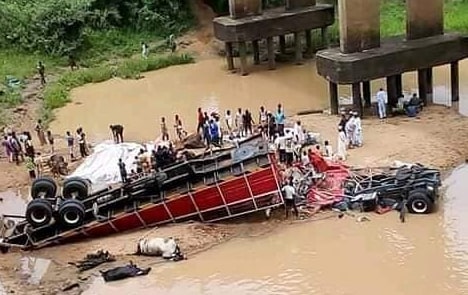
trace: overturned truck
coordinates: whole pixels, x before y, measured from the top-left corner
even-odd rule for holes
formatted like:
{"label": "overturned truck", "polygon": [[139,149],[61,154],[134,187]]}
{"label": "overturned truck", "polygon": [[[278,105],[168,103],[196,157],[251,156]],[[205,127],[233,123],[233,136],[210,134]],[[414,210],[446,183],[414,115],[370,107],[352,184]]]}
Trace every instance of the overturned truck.
{"label": "overturned truck", "polygon": [[267,144],[257,136],[240,143],[238,147],[202,155],[201,157],[174,164],[161,171],[155,172],[127,183],[90,193],[91,184],[87,180],[73,177],[65,180],[60,195],[56,183],[51,178],[39,178],[32,184],[31,195],[33,200],[28,203],[25,216],[4,216],[24,219],[10,228],[2,239],[0,245],[4,251],[11,247],[17,247],[25,249],[38,248],[56,244],[72,242],[87,238],[99,237],[132,229],[148,227],[160,224],[193,220],[208,222],[217,221],[266,209],[283,204],[283,199],[280,192],[279,177],[274,155],[269,153]]}

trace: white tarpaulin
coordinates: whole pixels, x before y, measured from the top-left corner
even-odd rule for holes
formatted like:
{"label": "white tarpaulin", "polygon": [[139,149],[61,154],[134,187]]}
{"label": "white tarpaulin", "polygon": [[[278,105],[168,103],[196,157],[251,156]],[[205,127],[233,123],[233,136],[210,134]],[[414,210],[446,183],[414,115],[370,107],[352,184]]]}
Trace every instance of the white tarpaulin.
{"label": "white tarpaulin", "polygon": [[121,181],[118,163],[119,159],[121,158],[125,164],[128,174],[132,169],[136,171],[135,157],[138,156],[140,149],[144,149],[144,146],[140,144],[128,142],[117,144],[111,141],[106,141],[95,146],[93,153],[85,159],[85,160],[69,177],[80,177],[88,179],[94,184],[109,184],[116,183]]}

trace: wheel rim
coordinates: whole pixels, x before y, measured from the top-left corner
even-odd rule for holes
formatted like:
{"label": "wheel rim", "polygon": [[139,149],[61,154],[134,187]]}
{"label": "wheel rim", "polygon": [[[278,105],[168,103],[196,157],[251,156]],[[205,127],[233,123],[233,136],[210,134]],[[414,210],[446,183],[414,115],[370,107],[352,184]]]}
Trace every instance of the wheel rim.
{"label": "wheel rim", "polygon": [[31,220],[36,223],[39,224],[44,223],[47,219],[48,216],[46,211],[42,209],[37,209],[33,211],[31,215]]}
{"label": "wheel rim", "polygon": [[63,217],[64,221],[68,224],[69,224],[73,225],[78,223],[80,219],[80,217],[78,213],[73,211],[69,211],[65,213],[64,212]]}
{"label": "wheel rim", "polygon": [[421,200],[414,200],[416,201],[412,202],[412,208],[415,213],[422,213],[426,212],[428,207],[426,203],[427,202],[425,202]]}

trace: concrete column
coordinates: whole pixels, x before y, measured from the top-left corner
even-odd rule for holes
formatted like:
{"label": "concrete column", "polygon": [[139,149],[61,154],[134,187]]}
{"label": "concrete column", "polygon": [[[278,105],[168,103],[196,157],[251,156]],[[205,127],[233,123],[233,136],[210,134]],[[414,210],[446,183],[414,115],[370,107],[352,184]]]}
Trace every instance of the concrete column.
{"label": "concrete column", "polygon": [[239,47],[239,53],[240,61],[241,67],[240,65],[241,71],[241,75],[246,76],[244,75],[248,75],[247,68],[247,57],[246,42],[240,42],[238,43]]}
{"label": "concrete column", "polygon": [[268,69],[271,70],[275,69],[275,52],[273,38],[271,37],[267,37],[267,43],[268,61]]}
{"label": "concrete column", "polygon": [[418,71],[418,81],[419,97],[424,103],[424,105],[427,105],[427,79],[426,75],[427,73],[426,69],[421,69],[419,70]]}
{"label": "concrete column", "polygon": [[229,70],[231,71],[234,70],[234,66],[233,49],[232,42],[226,42],[225,45],[226,56],[228,69]]}
{"label": "concrete column", "polygon": [[427,99],[428,103],[433,103],[433,70],[432,68],[428,68],[427,70],[426,68],[426,87]]}
{"label": "concrete column", "polygon": [[390,76],[386,78],[387,87],[388,105],[393,108],[394,106],[395,108],[398,102],[397,83],[397,81],[396,76]]}
{"label": "concrete column", "polygon": [[363,94],[364,102],[364,106],[367,108],[371,107],[371,88],[370,81],[364,81],[363,83],[362,81]]}
{"label": "concrete column", "polygon": [[356,110],[361,114],[363,113],[363,108],[361,90],[361,85],[358,81],[358,83],[353,83],[352,86],[352,90],[353,108]]}
{"label": "concrete column", "polygon": [[253,50],[254,64],[258,65],[259,63],[260,65],[260,53],[259,42],[258,40],[254,40],[252,43]]}
{"label": "concrete column", "polygon": [[299,32],[295,32],[294,34],[295,52],[295,63],[298,65],[302,64],[302,58],[303,60],[302,52],[302,48],[301,35]]}
{"label": "concrete column", "polygon": [[322,47],[324,48],[328,48],[329,44],[328,35],[328,28],[326,27],[322,27],[321,30],[321,37]]}
{"label": "concrete column", "polygon": [[279,36],[279,41],[280,53],[282,54],[286,54],[286,39],[284,35],[280,35],[282,36]]}
{"label": "concrete column", "polygon": [[396,75],[395,74],[396,83],[396,87],[397,97],[401,97],[403,96],[403,92],[402,75],[400,74]]}
{"label": "concrete column", "polygon": [[428,37],[443,34],[444,30],[443,17],[443,8],[444,0],[406,0],[407,12],[407,22],[406,27],[407,35],[407,39],[410,40]]}
{"label": "concrete column", "polygon": [[262,0],[229,0],[229,9],[231,18],[235,19],[253,15],[257,15],[262,13]]}
{"label": "concrete column", "polygon": [[306,47],[306,51],[308,55],[312,55],[313,53],[312,33],[312,31],[311,30],[307,30],[305,31]]}
{"label": "concrete column", "polygon": [[335,83],[330,81],[329,84],[330,105],[331,114],[336,115],[337,115],[339,110],[338,95],[338,85]]}
{"label": "concrete column", "polygon": [[340,31],[340,48],[343,53],[348,53],[359,52],[363,50],[378,47],[380,46],[380,1],[372,0],[338,0],[338,4]]}
{"label": "concrete column", "polygon": [[304,7],[316,5],[316,0],[286,0],[286,10],[290,10]]}
{"label": "concrete column", "polygon": [[457,60],[456,62],[452,62],[450,65],[451,87],[451,98],[452,102],[458,102],[459,100],[459,65]]}

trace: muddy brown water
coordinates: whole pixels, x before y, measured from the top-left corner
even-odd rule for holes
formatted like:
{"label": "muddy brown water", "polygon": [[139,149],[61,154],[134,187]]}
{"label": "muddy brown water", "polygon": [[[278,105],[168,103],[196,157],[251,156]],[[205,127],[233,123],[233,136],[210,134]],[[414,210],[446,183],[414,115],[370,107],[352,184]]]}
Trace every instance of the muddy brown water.
{"label": "muddy brown water", "polygon": [[[314,110],[328,108],[328,86],[325,80],[317,75],[314,61],[310,61],[301,66],[285,65],[274,71],[269,71],[261,67],[253,68],[254,72],[245,77],[228,73],[223,59],[205,59],[189,65],[175,66],[144,74],[145,78],[138,80],[113,79],[106,82],[83,86],[72,91],[73,102],[56,112],[56,119],[51,126],[53,133],[64,134],[66,130],[74,130],[81,125],[89,136],[91,141],[97,142],[110,137],[109,125],[113,123],[122,123],[125,127],[125,138],[133,140],[152,140],[159,136],[159,123],[161,117],[165,116],[169,128],[173,125],[175,113],[180,115],[187,130],[195,130],[197,108],[201,107],[205,110],[217,110],[223,113],[227,108],[234,112],[239,107],[252,111],[256,120],[260,104],[273,111],[278,103],[283,103],[287,116],[306,110]],[[434,96],[437,102],[445,104],[450,102],[449,66],[434,68]],[[468,116],[468,60],[460,64],[461,107]],[[408,73],[403,76],[404,90],[408,94],[417,91],[417,73]],[[380,80],[372,82],[372,93],[376,93],[379,87],[384,86],[384,80]],[[341,86],[339,96],[350,97],[350,86]]]}
{"label": "muddy brown water", "polygon": [[98,277],[84,294],[168,294],[172,295],[193,294],[324,294],[336,295],[367,294],[397,295],[408,294],[428,294],[441,295],[468,294],[468,218],[466,214],[468,203],[465,193],[468,187],[468,165],[454,171],[447,181],[447,193],[437,213],[426,216],[409,215],[406,223],[400,223],[395,212],[381,216],[370,214],[370,221],[360,223],[351,217],[296,224],[280,229],[276,233],[261,237],[233,240],[183,262],[163,264],[154,268],[148,276],[111,283],[105,283]]}

